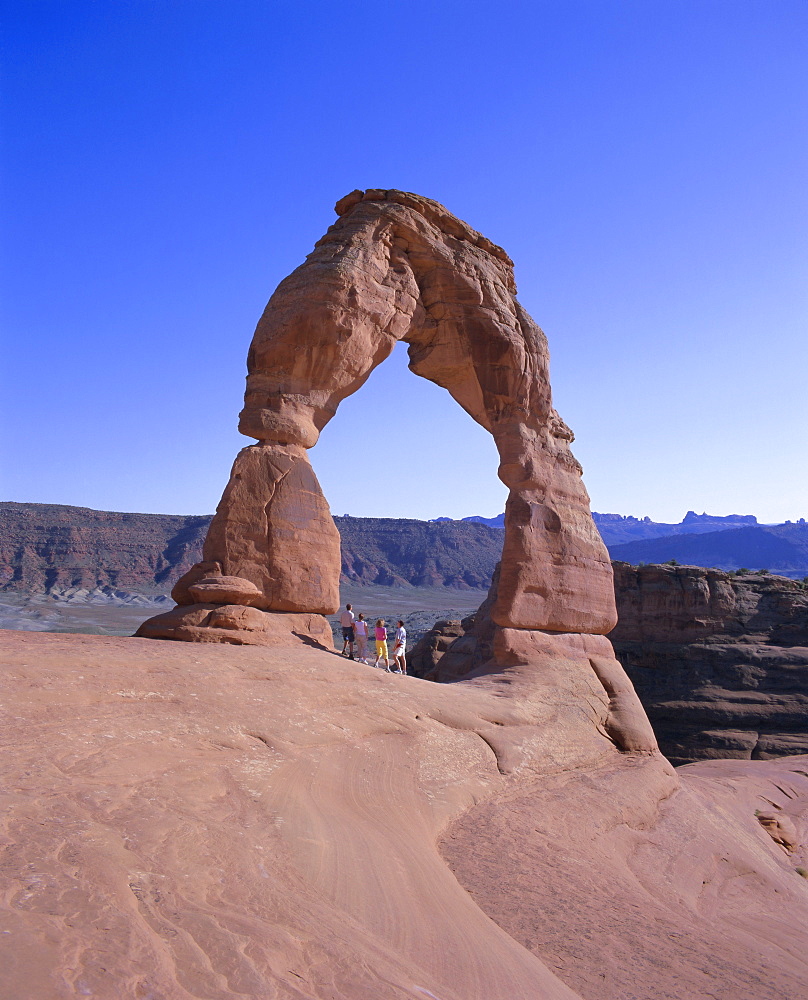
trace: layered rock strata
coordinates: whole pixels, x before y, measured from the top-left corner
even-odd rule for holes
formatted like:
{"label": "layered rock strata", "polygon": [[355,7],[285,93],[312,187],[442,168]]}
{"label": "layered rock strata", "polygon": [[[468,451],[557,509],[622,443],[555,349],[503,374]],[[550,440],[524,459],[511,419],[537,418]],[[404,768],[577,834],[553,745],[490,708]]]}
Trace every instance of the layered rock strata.
{"label": "layered rock strata", "polygon": [[241,451],[205,542],[202,562],[181,579],[172,593],[180,608],[194,604],[190,588],[218,564],[223,575],[254,583],[263,596],[252,604],[264,611],[329,613],[338,608],[339,538],[306,455],[344,398],[357,391],[400,339],[409,344],[410,370],[444,387],[467,412],[493,435],[500,454],[499,476],[510,489],[506,512],[502,571],[493,618],[500,627],[605,635],[616,621],[609,557],[592,521],[580,467],[568,448],[574,436],[552,407],[546,337],[516,300],[512,262],[506,253],[435,202],[406,192],[381,190],[355,191],[336,204],[338,218],[302,265],[280,284],[259,321],[248,356],[248,379],[239,430],[260,442]]}
{"label": "layered rock strata", "polygon": [[[174,582],[202,559],[202,548],[212,517],[110,512],[60,505],[0,502],[0,590],[24,593],[59,593],[75,589],[90,591],[108,587],[140,594],[166,594]],[[486,525],[457,521],[435,522],[393,518],[365,518],[347,516],[334,518],[341,540],[341,581],[363,585],[438,587],[487,590],[495,566],[501,554],[503,533]]]}
{"label": "layered rock strata", "polygon": [[732,575],[716,570],[677,566],[634,566],[615,562],[615,585],[619,600],[620,621],[609,637],[645,706],[666,755],[676,764],[721,757],[764,759],[808,752],[808,588],[799,582],[766,574]]}
{"label": "layered rock strata", "polygon": [[199,560],[202,543],[210,523],[210,516],[181,516],[102,511],[64,505],[3,502],[0,506],[0,588],[30,593],[48,593],[77,588],[88,590],[110,587],[123,591],[165,595],[173,582]]}

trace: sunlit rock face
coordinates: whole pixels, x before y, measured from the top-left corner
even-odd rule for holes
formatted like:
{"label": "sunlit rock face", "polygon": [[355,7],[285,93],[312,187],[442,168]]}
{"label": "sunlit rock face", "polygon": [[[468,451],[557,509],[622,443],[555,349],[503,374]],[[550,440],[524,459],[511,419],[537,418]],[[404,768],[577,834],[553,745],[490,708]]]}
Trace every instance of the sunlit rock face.
{"label": "sunlit rock face", "polygon": [[568,447],[574,436],[552,407],[546,337],[516,300],[513,264],[506,252],[430,199],[394,190],[355,191],[336,204],[338,218],[305,261],[277,288],[260,320],[249,351],[245,405],[240,416],[240,431],[259,442],[240,452],[205,543],[203,560],[178,583],[173,596],[181,607],[195,603],[190,588],[213,572],[246,580],[261,592],[250,604],[264,611],[330,613],[338,609],[339,537],[306,454],[343,399],[357,391],[401,339],[409,345],[410,370],[445,388],[494,437],[500,456],[499,477],[511,489],[506,511],[502,571],[492,618],[501,627],[605,635],[616,622],[611,570],[606,550],[592,522],[580,467]]}

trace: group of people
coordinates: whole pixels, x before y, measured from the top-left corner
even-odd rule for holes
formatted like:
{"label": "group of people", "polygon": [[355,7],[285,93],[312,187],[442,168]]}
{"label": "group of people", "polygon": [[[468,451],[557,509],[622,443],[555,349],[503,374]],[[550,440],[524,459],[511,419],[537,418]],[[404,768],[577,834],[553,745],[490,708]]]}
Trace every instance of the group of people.
{"label": "group of people", "polygon": [[[362,612],[355,616],[349,602],[340,616],[343,641],[342,655],[368,664],[368,643],[370,627]],[[406,631],[403,620],[399,619],[395,634],[392,658],[394,666],[389,665],[391,659],[388,649],[388,633],[384,619],[378,618],[374,629],[376,658],[373,666],[379,667],[384,659],[384,668],[389,672],[395,672],[406,675]],[[354,655],[354,644],[357,648],[357,656]]]}

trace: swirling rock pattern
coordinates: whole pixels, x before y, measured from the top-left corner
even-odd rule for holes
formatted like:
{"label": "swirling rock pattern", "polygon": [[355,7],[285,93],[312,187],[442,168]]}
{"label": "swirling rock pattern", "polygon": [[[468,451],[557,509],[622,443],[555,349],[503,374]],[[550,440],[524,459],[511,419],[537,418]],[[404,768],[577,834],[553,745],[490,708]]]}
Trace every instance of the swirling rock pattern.
{"label": "swirling rock pattern", "polygon": [[586,661],[598,655],[605,637],[549,637],[536,631],[514,630],[531,645],[530,662],[451,685],[388,674],[302,643],[271,648],[21,632],[0,633],[6,716],[0,734],[4,764],[3,809],[0,818],[0,996],[10,998],[285,1000],[622,1000],[640,998],[746,1000],[803,998],[808,977],[808,891],[801,873],[808,865],[808,759],[705,762],[675,771],[660,754],[618,754],[609,736],[610,698]]}

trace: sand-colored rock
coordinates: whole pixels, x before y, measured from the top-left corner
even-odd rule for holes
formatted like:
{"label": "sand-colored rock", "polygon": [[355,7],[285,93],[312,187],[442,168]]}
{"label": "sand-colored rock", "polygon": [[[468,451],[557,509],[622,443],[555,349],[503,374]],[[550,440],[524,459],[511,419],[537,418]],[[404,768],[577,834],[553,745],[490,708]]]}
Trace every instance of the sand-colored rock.
{"label": "sand-colored rock", "polygon": [[[239,430],[261,442],[240,453],[204,546],[203,561],[220,563],[223,574],[248,579],[262,591],[264,610],[334,612],[338,607],[339,540],[305,455],[344,398],[356,392],[401,339],[409,345],[410,370],[445,388],[467,412],[493,435],[500,455],[499,476],[511,491],[506,510],[502,577],[493,619],[501,627],[606,634],[616,621],[609,557],[592,521],[580,467],[568,448],[574,436],[553,408],[549,380],[549,355],[545,335],[516,300],[512,262],[506,253],[435,202],[410,193],[375,189],[351,194],[336,204],[339,217],[302,265],[278,286],[258,324],[248,355],[248,379]],[[186,581],[177,594],[190,602]]]}
{"label": "sand-colored rock", "polygon": [[[475,614],[462,621],[459,628],[444,629],[439,622],[413,650],[410,660],[412,672],[432,681],[450,683],[461,679],[503,674],[511,686],[523,675],[534,698],[537,691],[546,704],[566,703],[571,694],[583,712],[594,696],[607,699],[607,711],[596,723],[625,752],[654,753],[658,748],[652,727],[630,681],[606,637],[581,633],[501,628],[493,619],[492,612],[497,606],[502,566],[497,566],[488,596]],[[567,719],[555,718],[553,728],[560,729],[567,725]]]}
{"label": "sand-colored rock", "polygon": [[757,811],[758,821],[775,842],[788,851],[794,851],[800,844],[800,838],[795,825],[791,817],[783,813],[765,812]]}
{"label": "sand-colored rock", "polygon": [[460,818],[441,841],[441,852],[462,885],[496,922],[586,1000],[697,1000],[801,999],[808,994],[805,911],[808,906],[808,885],[797,869],[804,866],[805,844],[792,856],[770,838],[754,816],[769,800],[804,824],[808,802],[808,758],[797,757],[774,762],[710,761],[678,769],[680,788],[663,798],[649,781],[652,764],[640,758],[615,771],[606,767],[590,773],[558,773],[507,799],[492,797]]}
{"label": "sand-colored rock", "polygon": [[228,485],[211,523],[203,548],[203,563],[220,563],[224,575],[241,577],[253,583],[264,597],[254,605],[267,610],[301,612],[332,613],[339,605],[338,585],[340,564],[339,535],[304,448],[295,445],[261,444],[244,448],[236,458]]}
{"label": "sand-colored rock", "polygon": [[[287,633],[287,644],[273,648],[24,633],[0,634],[4,697],[0,920],[0,996],[57,1000],[89,995],[100,1000],[271,998],[275,1000],[587,1000],[802,999],[808,985],[808,884],[796,870],[807,865],[808,761],[798,758],[778,762],[715,761],[674,771],[658,753],[619,753],[607,731],[611,700],[587,662],[609,646],[603,637],[549,636],[524,664],[451,685],[387,674],[312,647]],[[788,818],[798,842],[788,851],[762,827],[756,811]],[[261,615],[258,609],[232,605],[233,613]]]}

